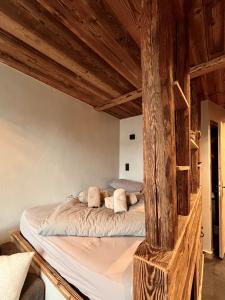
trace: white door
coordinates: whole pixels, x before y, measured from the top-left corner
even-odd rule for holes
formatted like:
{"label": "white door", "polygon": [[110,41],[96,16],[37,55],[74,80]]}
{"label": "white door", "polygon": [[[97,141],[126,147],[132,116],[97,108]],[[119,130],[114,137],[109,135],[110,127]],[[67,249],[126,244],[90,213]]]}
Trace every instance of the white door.
{"label": "white door", "polygon": [[225,248],[225,123],[220,121],[219,126],[219,254],[220,258],[224,258]]}

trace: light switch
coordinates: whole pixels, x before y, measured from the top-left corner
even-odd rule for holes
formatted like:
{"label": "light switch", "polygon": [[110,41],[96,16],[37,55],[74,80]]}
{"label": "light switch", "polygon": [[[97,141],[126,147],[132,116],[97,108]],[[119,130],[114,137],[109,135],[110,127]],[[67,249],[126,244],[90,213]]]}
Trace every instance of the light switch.
{"label": "light switch", "polygon": [[130,134],[129,138],[131,139],[129,140],[135,140],[135,134]]}

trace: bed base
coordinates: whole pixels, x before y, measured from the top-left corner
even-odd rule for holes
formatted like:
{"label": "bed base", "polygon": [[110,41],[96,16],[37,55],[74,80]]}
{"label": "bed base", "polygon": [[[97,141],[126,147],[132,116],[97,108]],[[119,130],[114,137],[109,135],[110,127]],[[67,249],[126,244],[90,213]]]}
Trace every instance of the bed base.
{"label": "bed base", "polygon": [[66,280],[62,278],[56,270],[47,262],[43,259],[31,245],[22,235],[19,231],[14,231],[16,232],[11,233],[11,237],[12,241],[16,244],[17,248],[22,252],[35,252],[32,263],[32,266],[35,272],[39,275],[41,271],[44,273],[53,284],[61,293],[65,298],[65,299],[72,300],[87,300],[88,298],[82,295],[71,286]]}

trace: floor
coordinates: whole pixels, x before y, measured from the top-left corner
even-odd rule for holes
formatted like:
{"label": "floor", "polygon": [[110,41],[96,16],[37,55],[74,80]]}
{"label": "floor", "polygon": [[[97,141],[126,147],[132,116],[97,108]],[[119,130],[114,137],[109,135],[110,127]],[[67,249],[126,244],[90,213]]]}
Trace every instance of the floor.
{"label": "floor", "polygon": [[225,257],[223,261],[215,257],[213,258],[205,258],[204,272],[203,285],[203,291],[202,300],[225,300]]}

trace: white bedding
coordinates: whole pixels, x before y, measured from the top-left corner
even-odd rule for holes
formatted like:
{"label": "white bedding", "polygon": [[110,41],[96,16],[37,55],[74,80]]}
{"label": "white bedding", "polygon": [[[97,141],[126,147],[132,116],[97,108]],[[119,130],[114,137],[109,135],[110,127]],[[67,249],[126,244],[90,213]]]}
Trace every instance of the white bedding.
{"label": "white bedding", "polygon": [[132,263],[133,255],[138,246],[143,239],[139,237],[108,237],[100,238],[78,237],[57,237],[59,236],[46,237],[40,236],[37,232],[41,222],[56,205],[50,205],[46,206],[41,206],[28,209],[23,213],[20,223],[20,229],[22,234],[47,261],[70,283],[77,287],[80,291],[91,299],[96,300],[119,300],[132,299]]}

